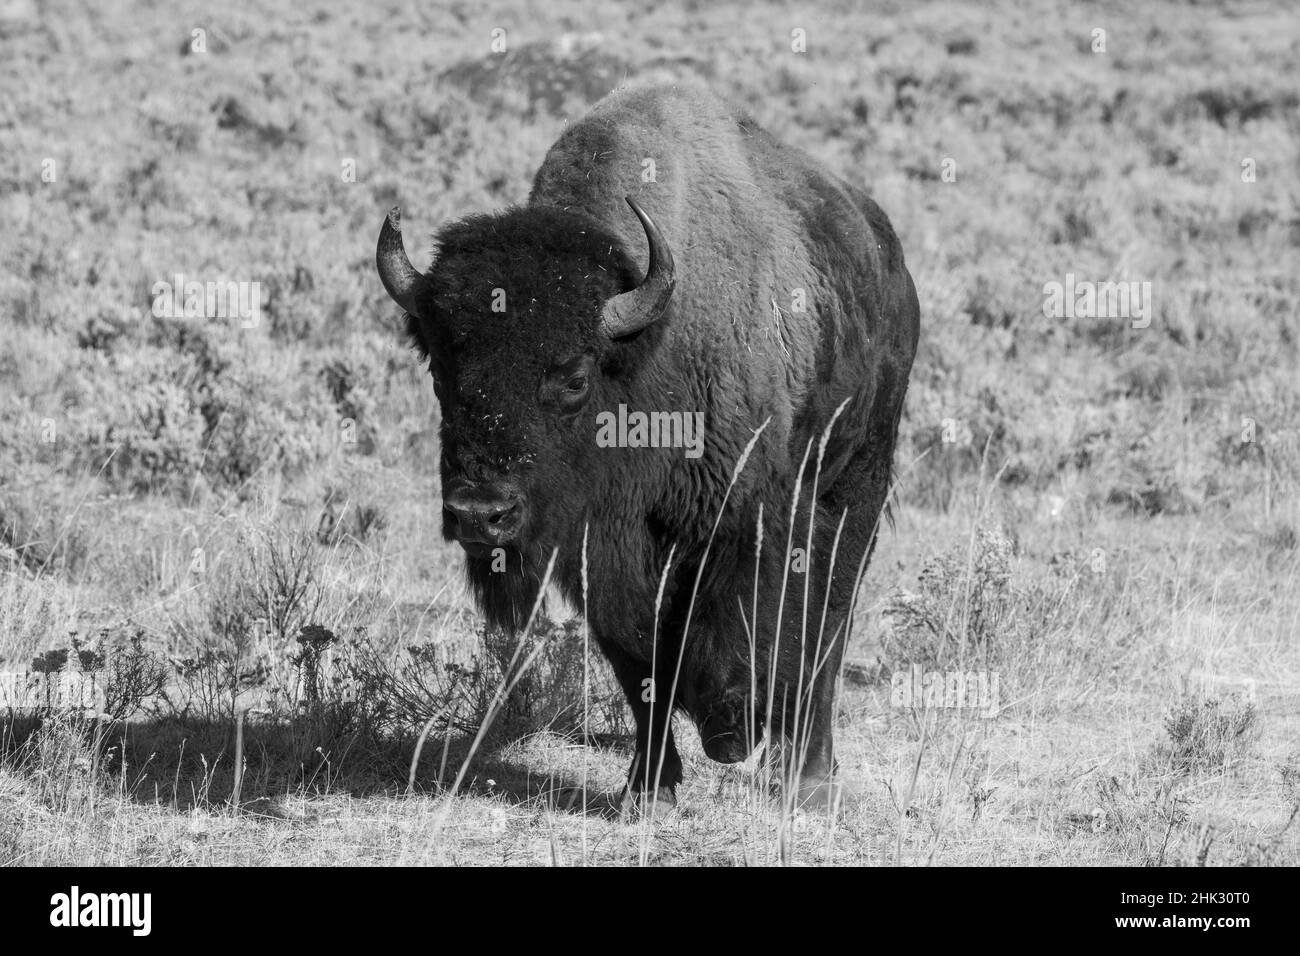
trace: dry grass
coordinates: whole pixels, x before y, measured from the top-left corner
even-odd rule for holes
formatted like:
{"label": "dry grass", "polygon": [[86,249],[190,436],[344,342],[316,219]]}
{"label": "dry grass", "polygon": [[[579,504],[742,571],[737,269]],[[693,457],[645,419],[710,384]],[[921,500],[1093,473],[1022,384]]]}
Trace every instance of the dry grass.
{"label": "dry grass", "polygon": [[[105,656],[104,679],[143,691],[117,698],[112,721],[0,719],[0,864],[772,863],[1240,865],[1300,863],[1299,589],[1300,387],[1297,335],[1297,100],[1285,81],[1296,55],[1285,6],[1155,5],[1135,11],[907,4],[867,14],[845,2],[800,15],[721,4],[599,10],[568,0],[519,13],[368,7],[316,11],[272,1],[191,21],[161,7],[8,4],[0,21],[0,71],[9,99],[0,187],[0,310],[9,339],[0,362],[0,666],[13,669],[76,638]],[[601,664],[554,605],[522,654],[479,628],[453,550],[439,539],[434,402],[373,273],[373,242],[383,211],[398,201],[423,226],[524,199],[531,174],[565,122],[621,77],[698,76],[752,108],[763,124],[872,190],[899,230],[922,301],[923,338],[903,427],[898,504],[866,578],[840,696],[839,759],[857,794],[838,823],[794,812],[769,796],[777,766],[714,766],[684,726],[681,809],[660,819],[621,821],[611,810],[629,758],[626,718]],[[261,282],[267,297],[261,326],[151,317],[150,286],[176,273]],[[1042,285],[1066,275],[1153,282],[1152,323],[1044,317]],[[914,666],[998,673],[997,715],[898,705],[889,680]],[[472,741],[514,665],[536,654],[467,765]],[[246,714],[238,801],[233,801],[237,713]],[[516,55],[495,61],[487,43],[504,26]],[[208,53],[181,54],[194,26],[208,28]],[[789,53],[792,28],[808,31],[808,54]],[[1107,29],[1107,52],[1090,49],[1096,26]]]}

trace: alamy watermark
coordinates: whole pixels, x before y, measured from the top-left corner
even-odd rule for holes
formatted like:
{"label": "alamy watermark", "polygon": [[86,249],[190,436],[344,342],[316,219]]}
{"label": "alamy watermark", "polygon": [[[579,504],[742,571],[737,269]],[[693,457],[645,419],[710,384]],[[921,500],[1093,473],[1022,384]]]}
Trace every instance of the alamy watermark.
{"label": "alamy watermark", "polygon": [[56,893],[51,896],[50,926],[62,928],[91,927],[128,927],[136,937],[148,936],[151,931],[151,892],[118,893],[83,893],[77,885],[73,885],[68,893]]}
{"label": "alamy watermark", "polygon": [[61,669],[47,672],[33,671],[0,671],[0,710],[84,710],[102,712],[105,706],[105,693],[95,674]]}
{"label": "alamy watermark", "polygon": [[688,459],[697,459],[702,456],[704,435],[704,413],[680,411],[629,411],[625,404],[619,404],[617,412],[606,410],[596,414],[597,433],[596,444],[602,448],[681,448]]}
{"label": "alamy watermark", "polygon": [[896,670],[892,675],[890,685],[890,703],[892,707],[924,710],[941,709],[970,711],[972,715],[987,718],[996,717],[1000,710],[1000,673],[985,671],[927,671],[919,664],[912,664],[909,668]]}
{"label": "alamy watermark", "polygon": [[175,274],[173,281],[159,280],[153,284],[151,291],[153,297],[152,314],[158,318],[182,318],[239,319],[242,327],[248,329],[257,327],[261,319],[262,290],[259,281],[200,281],[186,278],[183,274]]}
{"label": "alamy watermark", "polygon": [[1073,273],[1067,273],[1064,283],[1053,280],[1043,284],[1044,299],[1043,312],[1047,318],[1131,318],[1131,328],[1144,329],[1150,326],[1152,306],[1152,283],[1148,281],[1116,281],[1096,282],[1088,280],[1077,280]]}

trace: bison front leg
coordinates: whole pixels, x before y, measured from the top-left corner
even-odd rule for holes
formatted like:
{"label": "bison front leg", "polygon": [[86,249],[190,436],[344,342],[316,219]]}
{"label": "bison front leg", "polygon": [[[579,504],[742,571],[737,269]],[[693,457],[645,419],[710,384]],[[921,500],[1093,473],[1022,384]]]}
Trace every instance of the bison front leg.
{"label": "bison front leg", "polygon": [[800,757],[798,764],[798,784],[795,796],[797,805],[809,810],[839,811],[845,787],[836,778],[838,767],[834,754],[835,693],[843,641],[837,641],[835,646],[823,650],[822,661],[813,679],[803,711],[795,720],[794,743]]}
{"label": "bison front leg", "polygon": [[[835,777],[838,768],[833,747],[836,691],[843,654],[852,622],[852,605],[874,547],[891,480],[890,466],[902,389],[882,392],[874,420],[887,423],[883,431],[854,456],[832,488],[819,499],[818,530],[822,540],[817,550],[823,555],[835,552],[834,566],[824,560],[815,566],[812,612],[825,615],[825,628],[819,628],[817,642],[804,635],[804,666],[812,674],[806,709],[796,718],[795,742],[804,741],[796,798],[806,808],[836,809],[849,792]],[[837,529],[834,538],[826,539],[829,529]]]}
{"label": "bison front leg", "polygon": [[834,748],[835,703],[837,680],[843,642],[841,632],[822,635],[786,633],[782,642],[792,652],[787,655],[783,646],[777,678],[760,690],[768,699],[760,704],[773,729],[773,739],[766,761],[781,783],[788,805],[812,811],[840,808],[844,791],[843,783],[837,779],[838,768]]}
{"label": "bison front leg", "polygon": [[672,704],[662,695],[655,695],[656,685],[649,666],[636,660],[616,646],[600,645],[610,663],[632,710],[636,727],[636,749],[619,805],[622,811],[639,810],[647,812],[673,808],[676,804],[675,788],[683,779],[682,766],[673,736],[671,722]]}
{"label": "bison front leg", "polygon": [[780,609],[768,608],[769,619],[780,618],[780,634],[768,630],[763,641],[774,675],[767,688],[773,723],[782,738],[781,771],[788,802],[810,810],[839,808],[846,790],[838,779],[834,745],[837,682],[849,628],[851,607],[873,538],[875,515],[866,516],[862,510],[832,510],[819,504],[810,545],[807,530],[808,510],[803,510],[794,539],[804,548],[799,574],[786,575],[778,554],[769,564],[769,576],[784,576],[785,591],[777,580],[767,593],[785,597]]}

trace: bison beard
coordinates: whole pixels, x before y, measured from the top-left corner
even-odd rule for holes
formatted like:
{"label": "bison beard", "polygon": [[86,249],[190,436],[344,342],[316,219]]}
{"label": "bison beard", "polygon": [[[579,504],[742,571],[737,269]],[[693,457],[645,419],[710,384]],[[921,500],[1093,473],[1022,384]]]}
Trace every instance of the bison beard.
{"label": "bison beard", "polygon": [[[795,799],[835,802],[834,693],[853,603],[890,489],[893,447],[920,326],[916,294],[891,223],[870,198],[699,88],[655,87],[613,93],[555,143],[537,174],[528,205],[451,224],[439,233],[433,265],[423,276],[406,261],[395,210],[380,236],[377,264],[386,289],[407,312],[410,338],[428,360],[442,412],[444,535],[465,545],[472,592],[491,625],[516,631],[525,624],[553,552],[555,584],[587,615],[592,635],[612,666],[637,721],[636,751],[625,794],[672,802],[682,775],[670,718],[675,710],[693,717],[709,757],[726,763],[744,759],[767,733],[791,744]],[[617,408],[704,413],[703,455],[695,460],[672,448],[597,448],[593,418]],[[645,157],[656,160],[653,182],[642,182]],[[496,571],[491,554],[504,555],[506,572]]]}

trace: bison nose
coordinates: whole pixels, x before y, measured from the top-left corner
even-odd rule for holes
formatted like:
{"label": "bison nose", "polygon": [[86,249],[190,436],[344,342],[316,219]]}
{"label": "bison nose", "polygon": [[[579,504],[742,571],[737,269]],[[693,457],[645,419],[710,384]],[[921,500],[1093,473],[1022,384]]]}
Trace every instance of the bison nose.
{"label": "bison nose", "polygon": [[523,522],[523,502],[518,496],[501,494],[490,490],[463,490],[452,493],[443,504],[455,537],[464,544],[479,544],[498,546],[510,543],[517,537]]}

